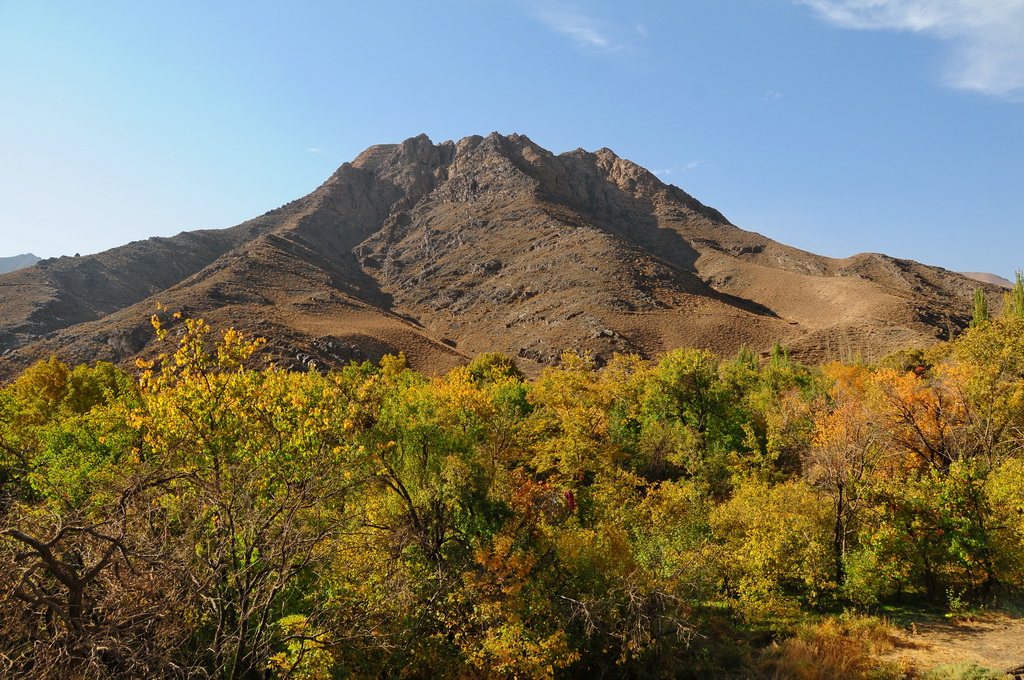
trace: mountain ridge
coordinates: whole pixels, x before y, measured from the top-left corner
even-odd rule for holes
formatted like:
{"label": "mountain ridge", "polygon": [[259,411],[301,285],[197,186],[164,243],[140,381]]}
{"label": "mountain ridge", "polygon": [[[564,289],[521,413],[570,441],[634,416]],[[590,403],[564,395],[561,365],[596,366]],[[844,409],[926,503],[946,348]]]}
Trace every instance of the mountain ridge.
{"label": "mountain ridge", "polygon": [[26,253],[15,256],[0,257],[0,274],[6,273],[30,266],[43,259],[31,253]]}
{"label": "mountain ridge", "polygon": [[936,267],[870,253],[835,260],[796,249],[730,223],[721,213],[608,149],[553,154],[522,135],[491,134],[435,144],[425,135],[366,149],[306,196],[228,229],[188,232],[130,243],[95,255],[42,261],[33,267],[0,276],[0,374],[8,377],[32,361],[53,354],[75,361],[102,359],[124,363],[156,352],[148,320],[157,303],[268,338],[266,357],[287,367],[330,366],[404,350],[415,368],[442,372],[485,350],[517,356],[529,374],[553,363],[566,347],[592,352],[600,361],[619,351],[650,356],[683,344],[730,354],[744,344],[765,352],[777,340],[810,361],[858,354],[867,358],[909,345],[923,346],[954,333],[969,322],[974,288],[981,287],[996,299],[998,288]]}

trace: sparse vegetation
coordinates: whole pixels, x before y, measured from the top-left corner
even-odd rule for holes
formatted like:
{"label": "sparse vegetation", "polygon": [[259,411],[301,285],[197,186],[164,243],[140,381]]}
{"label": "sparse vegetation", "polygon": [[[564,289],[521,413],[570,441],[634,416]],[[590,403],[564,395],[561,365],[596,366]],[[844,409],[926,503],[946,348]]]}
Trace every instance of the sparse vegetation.
{"label": "sparse vegetation", "polygon": [[924,680],[1007,680],[1012,677],[995,669],[987,668],[971,662],[958,662],[951,664],[944,664],[927,671],[923,676]]}

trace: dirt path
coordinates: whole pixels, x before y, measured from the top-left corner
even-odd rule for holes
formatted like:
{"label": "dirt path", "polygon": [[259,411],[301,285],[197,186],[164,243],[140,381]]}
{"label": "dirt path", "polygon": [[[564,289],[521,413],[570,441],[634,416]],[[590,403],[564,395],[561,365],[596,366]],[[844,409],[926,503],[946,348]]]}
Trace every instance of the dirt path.
{"label": "dirt path", "polygon": [[972,618],[947,622],[913,624],[911,628],[899,631],[897,649],[883,657],[887,661],[905,660],[919,670],[927,670],[941,664],[966,661],[1000,670],[1006,670],[1024,665],[1024,619],[1014,618],[1001,614],[993,614],[978,618]]}

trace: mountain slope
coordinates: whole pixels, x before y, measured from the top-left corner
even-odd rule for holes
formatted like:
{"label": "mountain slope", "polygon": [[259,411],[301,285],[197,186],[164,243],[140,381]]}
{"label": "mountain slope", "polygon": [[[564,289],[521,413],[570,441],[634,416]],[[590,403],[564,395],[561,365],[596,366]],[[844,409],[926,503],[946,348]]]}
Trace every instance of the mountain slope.
{"label": "mountain slope", "polygon": [[0,257],[0,274],[9,272],[33,265],[41,259],[33,254],[28,253],[9,257]]}
{"label": "mountain slope", "polygon": [[861,356],[872,358],[907,345],[923,346],[956,332],[969,321],[973,289],[981,284],[945,270],[871,253],[836,261],[792,248],[731,225],[721,214],[607,149],[553,154],[520,135],[494,135],[434,144],[422,135],[399,144],[374,146],[342,166],[312,194],[236,227],[137,242],[93,256],[44,261],[31,268],[0,276],[0,370],[10,375],[31,361],[55,352],[72,360],[102,359],[125,362],[154,351],[148,321],[157,304],[268,337],[267,356],[287,366],[332,365],[403,349],[422,371],[444,371],[480,351],[498,350],[519,358],[526,372],[537,372],[567,348],[585,349],[604,359],[616,351],[651,355],[681,345],[707,347],[727,355],[745,344],[764,351],[780,340],[808,360]]}
{"label": "mountain slope", "polygon": [[959,272],[964,276],[970,279],[986,283],[1005,288],[1011,288],[1015,285],[1011,281],[995,274],[980,272]]}

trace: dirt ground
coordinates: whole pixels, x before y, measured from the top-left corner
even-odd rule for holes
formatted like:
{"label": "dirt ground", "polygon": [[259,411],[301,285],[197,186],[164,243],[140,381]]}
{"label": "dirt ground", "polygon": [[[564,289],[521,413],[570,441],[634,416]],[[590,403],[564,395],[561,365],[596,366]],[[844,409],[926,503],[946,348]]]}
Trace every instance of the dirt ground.
{"label": "dirt ground", "polygon": [[887,661],[903,661],[922,671],[943,664],[965,661],[1000,670],[1007,670],[1024,666],[1024,619],[1011,617],[1004,614],[989,614],[982,617],[970,617],[942,622],[917,623],[899,631],[897,648],[882,658]]}

